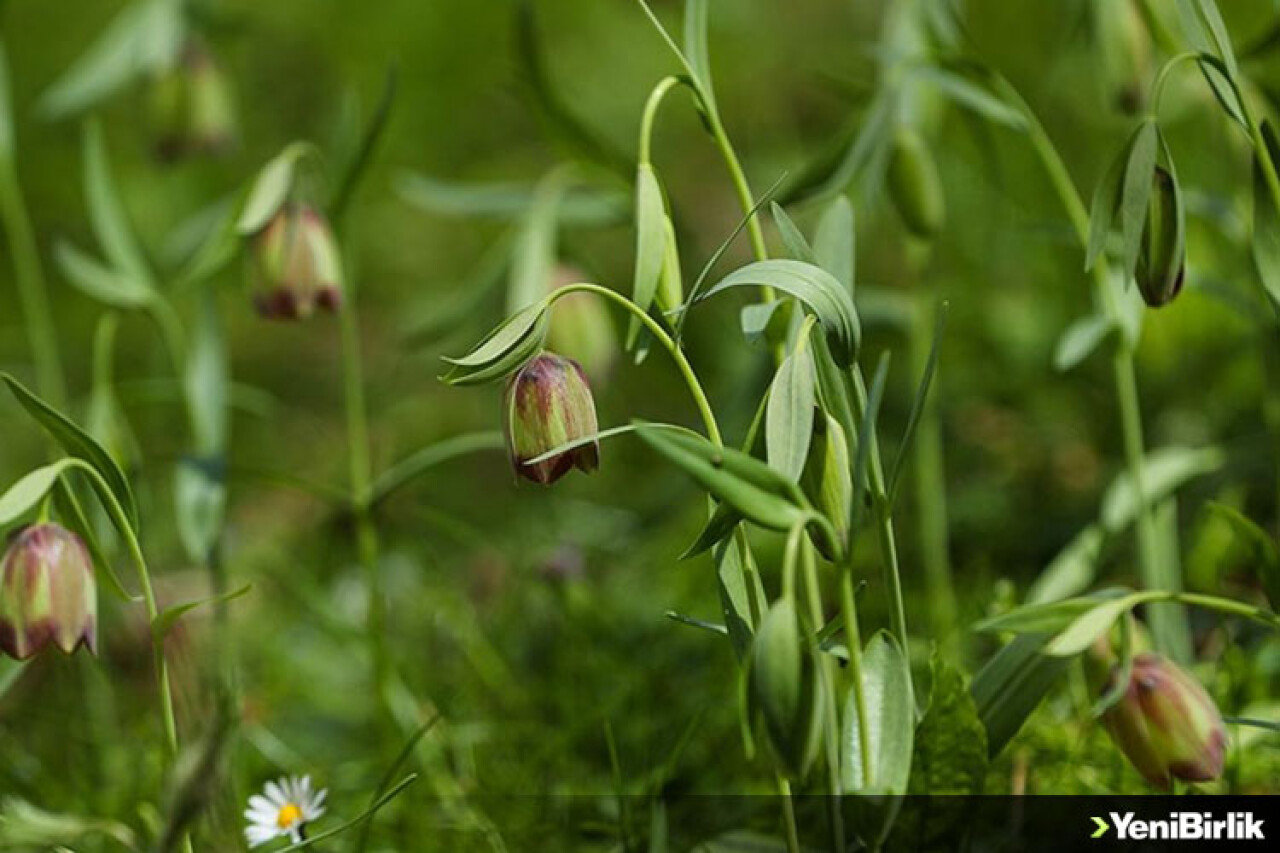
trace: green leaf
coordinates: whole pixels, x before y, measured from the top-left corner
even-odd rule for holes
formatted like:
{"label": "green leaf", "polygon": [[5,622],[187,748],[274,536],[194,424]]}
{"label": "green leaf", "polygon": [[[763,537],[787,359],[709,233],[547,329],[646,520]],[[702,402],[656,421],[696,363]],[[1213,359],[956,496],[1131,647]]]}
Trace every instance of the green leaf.
{"label": "green leaf", "polygon": [[226,347],[216,296],[213,291],[207,289],[200,297],[192,333],[190,337],[183,377],[183,390],[194,436],[196,452],[204,457],[219,454],[225,450],[230,394]]}
{"label": "green leaf", "polygon": [[1119,330],[1113,318],[1100,314],[1092,314],[1074,322],[1064,331],[1057,344],[1054,355],[1054,368],[1059,372],[1067,372],[1082,362],[1093,352],[1113,333]]}
{"label": "green leaf", "polygon": [[547,318],[547,302],[543,300],[520,311],[503,322],[470,353],[460,358],[442,358],[454,368],[443,378],[446,383],[459,385],[476,384],[501,378],[535,355],[541,347],[546,334]]}
{"label": "green leaf", "polygon": [[753,346],[767,346],[785,339],[787,321],[790,313],[787,309],[790,303],[780,299],[766,302],[753,303],[743,306],[740,313],[740,327],[747,343]]}
{"label": "green leaf", "polygon": [[17,400],[28,413],[69,455],[82,459],[98,472],[117,501],[133,531],[137,532],[139,519],[132,491],[125,476],[109,453],[82,429],[8,374],[0,373],[0,377]]}
{"label": "green leaf", "polygon": [[243,236],[249,236],[263,229],[288,198],[295,182],[295,177],[300,161],[311,150],[307,144],[293,143],[286,147],[266,164],[257,174],[247,196],[236,224],[236,231]]}
{"label": "green leaf", "polygon": [[858,531],[865,502],[861,497],[870,491],[869,475],[871,460],[871,447],[874,442],[876,424],[889,369],[890,353],[884,352],[879,360],[868,396],[862,419],[857,432],[857,452],[854,458],[851,476],[854,494],[854,498],[851,503],[848,529],[852,535]]}
{"label": "green leaf", "polygon": [[1090,209],[1090,229],[1086,254],[1085,270],[1091,270],[1099,256],[1104,253],[1122,197],[1122,185],[1137,133],[1135,132],[1127,140],[1110,164],[1100,183],[1095,188]]}
{"label": "green leaf", "polygon": [[246,584],[238,589],[218,595],[203,598],[168,607],[161,611],[151,622],[151,629],[153,638],[156,643],[162,642],[177,624],[178,620],[188,613],[195,609],[218,603],[228,602],[245,595],[252,589],[252,584]]}
{"label": "green leaf", "polygon": [[[1143,471],[1143,486],[1147,503],[1151,506],[1158,504],[1192,479],[1217,471],[1225,462],[1225,454],[1221,448],[1211,447],[1195,449],[1177,446],[1158,449],[1148,454]],[[1126,471],[1118,476],[1104,496],[1100,521],[1108,532],[1114,534],[1120,532],[1136,518],[1138,506],[1137,496]]]}
{"label": "green leaf", "polygon": [[710,93],[713,89],[709,55],[708,20],[709,0],[686,0],[685,9],[683,53],[695,79],[704,93]]}
{"label": "green leaf", "polygon": [[70,483],[65,479],[61,479],[55,486],[53,495],[54,503],[58,515],[66,527],[81,537],[89,551],[94,566],[107,580],[110,587],[123,601],[140,602],[144,600],[143,596],[130,594],[113,566],[111,557],[104,551],[93,526],[88,520]]}
{"label": "green leaf", "polygon": [[152,0],[128,4],[103,30],[91,47],[73,63],[42,95],[38,104],[38,111],[47,118],[62,118],[98,103],[149,72],[169,66],[177,59],[184,33],[181,6],[168,0]]}
{"label": "green leaf", "polygon": [[974,626],[973,630],[983,632],[1046,633],[1056,634],[1068,628],[1078,619],[1101,604],[1128,598],[1133,592],[1122,587],[1097,592],[1087,596],[1056,601],[1025,605],[1003,614],[981,621]]}
{"label": "green leaf", "polygon": [[986,731],[978,714],[977,706],[965,685],[962,673],[954,666],[935,654],[932,663],[932,686],[929,705],[916,731],[908,793],[915,795],[945,796],[981,794],[983,788],[988,762]]}
{"label": "green leaf", "polygon": [[[898,795],[906,792],[912,764],[914,720],[914,711],[908,663],[895,639],[886,632],[879,632],[868,642],[863,658],[863,692],[867,719],[860,722],[857,710],[856,692],[852,687],[846,697],[841,737],[841,773],[843,790],[847,793],[879,794],[884,793]],[[870,785],[864,775],[860,728],[865,723],[867,727],[867,741],[870,747]]]}
{"label": "green leaf", "polygon": [[1112,599],[1098,604],[1079,616],[1049,641],[1045,648],[1045,654],[1060,657],[1072,657],[1085,651],[1103,634],[1109,630],[1118,618],[1149,598],[1162,596],[1163,592],[1138,592]]}
{"label": "green leaf", "polygon": [[198,459],[182,458],[174,469],[173,492],[176,524],[180,539],[189,558],[194,562],[203,563],[209,559],[221,535],[226,501],[226,488],[223,469],[224,465],[220,457]]}
{"label": "green leaf", "polygon": [[768,464],[788,479],[798,481],[806,460],[812,435],[816,396],[813,358],[806,339],[802,338],[795,349],[780,365],[770,388],[765,425]]}
{"label": "green leaf", "polygon": [[841,194],[832,200],[823,211],[819,219],[813,242],[813,250],[817,265],[830,272],[852,295],[855,285],[856,252],[855,247],[856,236],[854,212],[853,207],[847,196]]}
{"label": "green leaf", "polygon": [[1153,119],[1141,122],[1135,134],[1126,165],[1121,193],[1119,214],[1123,241],[1122,268],[1128,278],[1133,276],[1142,243],[1143,227],[1147,219],[1153,176],[1157,160],[1159,139],[1157,126]]}
{"label": "green leaf", "polygon": [[[471,184],[444,180],[436,177],[403,171],[394,181],[394,188],[403,200],[425,211],[439,215],[509,219],[521,218],[533,203],[537,188],[524,184]],[[632,212],[630,195],[610,190],[574,186],[568,192],[557,210],[561,224],[581,227],[611,225],[623,222]]]}
{"label": "green leaf", "polygon": [[751,550],[744,544],[745,537],[734,536],[723,540],[714,548],[713,555],[716,567],[717,588],[725,625],[735,652],[740,661],[745,659],[753,638],[752,625],[756,623],[756,615],[763,610],[767,600]]}
{"label": "green leaf", "polygon": [[95,119],[85,126],[83,146],[85,193],[91,225],[105,255],[115,269],[145,285],[150,289],[154,289],[151,271],[122,204],[111,172],[102,127]]}
{"label": "green leaf", "polygon": [[816,257],[812,248],[796,224],[781,206],[775,202],[771,202],[770,206],[771,212],[784,246],[789,257],[795,260],[811,264],[818,265]]}
{"label": "green leaf", "polygon": [[[505,445],[502,433],[497,431],[457,435],[425,446],[386,470],[376,479],[371,490],[371,502],[377,503],[386,499],[389,495],[436,466],[474,452],[503,450]],[[591,440],[599,440],[597,436]]]}
{"label": "green leaf", "polygon": [[[1280,307],[1280,210],[1265,178],[1264,165],[1255,154],[1252,175],[1252,190],[1253,214],[1251,247],[1254,263],[1265,292],[1274,306]],[[1262,119],[1261,132],[1271,169],[1280,167],[1280,144],[1274,126],[1269,119]]]}
{"label": "green leaf", "polygon": [[1025,599],[1028,604],[1038,604],[1056,601],[1081,593],[1090,587],[1095,579],[1105,537],[1103,530],[1095,523],[1084,528],[1062,549],[1039,575],[1028,591]]}
{"label": "green leaf", "polygon": [[1210,511],[1226,520],[1232,528],[1236,536],[1244,540],[1250,547],[1257,559],[1258,572],[1268,599],[1274,611],[1280,609],[1280,550],[1275,539],[1259,525],[1234,508],[1211,500],[1206,506]]}
{"label": "green leaf", "polygon": [[82,847],[81,840],[88,836],[105,836],[127,849],[136,849],[137,840],[132,830],[126,825],[109,820],[48,811],[11,795],[0,802],[0,848],[7,850],[50,850],[71,845]]}
{"label": "green leaf", "polygon": [[720,503],[716,507],[710,518],[694,542],[682,553],[678,559],[685,560],[698,555],[712,548],[731,534],[742,520],[742,515],[728,504]]}
{"label": "green leaf", "polygon": [[393,61],[386,73],[382,92],[375,110],[361,133],[360,142],[351,159],[344,169],[328,211],[330,222],[338,222],[343,218],[356,191],[365,176],[372,161],[374,152],[388,124],[398,88],[398,65]]}
{"label": "green leaf", "polygon": [[1217,57],[1206,53],[1197,58],[1197,63],[1212,93],[1227,115],[1243,129],[1249,132],[1249,122],[1246,116],[1240,91],[1224,63]]}
{"label": "green leaf", "polygon": [[974,677],[970,690],[987,733],[988,754],[993,758],[999,754],[1022,726],[1070,663],[1070,658],[1048,656],[1042,652],[1050,634],[1019,634],[999,651]]}
{"label": "green leaf", "polygon": [[109,268],[68,242],[59,239],[54,246],[54,259],[68,281],[80,291],[108,306],[127,310],[143,308],[154,302],[156,294],[147,283],[125,272]]}
{"label": "green leaf", "polygon": [[8,526],[32,510],[49,492],[67,467],[65,462],[58,462],[35,469],[22,477],[0,496],[0,527]]}
{"label": "green leaf", "polygon": [[912,77],[932,85],[943,95],[956,104],[991,122],[1020,131],[1027,129],[1026,117],[1017,109],[978,83],[953,70],[938,66],[922,66],[913,70]]}
{"label": "green leaf", "polygon": [[15,144],[15,137],[11,95],[11,87],[7,51],[2,40],[0,40],[0,163],[12,164],[14,160]]}
{"label": "green leaf", "polygon": [[769,529],[788,530],[807,516],[805,501],[797,485],[761,461],[734,449],[717,447],[701,437],[690,434],[677,433],[644,425],[636,431],[642,440],[669,462],[679,468],[720,501],[728,504],[749,520]]}
{"label": "green leaf", "polygon": [[[371,809],[390,788],[396,776],[409,760],[418,744],[440,719],[439,715],[435,714],[412,733],[381,777],[370,798]],[[365,822],[361,828],[355,848],[358,853],[363,853],[367,847],[372,827],[371,822]]]}
{"label": "green leaf", "polygon": [[[655,299],[662,270],[666,247],[666,209],[662,189],[653,167],[647,163],[641,163],[637,170],[635,205],[636,248],[632,301],[643,311],[649,311]],[[631,317],[627,338],[627,348],[632,349],[638,340],[641,327],[639,319]]]}
{"label": "green leaf", "polygon": [[707,299],[736,287],[751,286],[768,286],[797,298],[812,310],[827,333],[837,363],[846,368],[852,365],[861,342],[861,330],[851,295],[833,275],[819,267],[799,261],[785,260],[759,261],[745,266],[728,275],[699,298]]}

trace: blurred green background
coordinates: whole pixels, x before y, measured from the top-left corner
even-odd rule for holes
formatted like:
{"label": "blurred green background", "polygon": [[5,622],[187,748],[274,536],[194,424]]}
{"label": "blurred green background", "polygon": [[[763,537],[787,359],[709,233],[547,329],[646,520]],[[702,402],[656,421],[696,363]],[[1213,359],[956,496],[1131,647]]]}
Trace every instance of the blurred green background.
{"label": "blurred green background", "polygon": [[[734,660],[728,643],[665,618],[666,610],[719,620],[710,561],[674,559],[699,529],[703,508],[689,482],[625,437],[605,444],[597,476],[573,475],[549,490],[516,482],[502,453],[475,455],[435,470],[383,507],[390,649],[414,703],[441,718],[411,762],[425,777],[379,819],[375,837],[386,849],[500,849],[501,823],[524,808],[555,850],[612,839],[618,819],[607,804],[546,814],[500,795],[553,793],[766,791],[768,776],[740,747]],[[516,2],[220,2],[210,5],[207,38],[235,82],[241,129],[230,154],[163,165],[153,157],[144,93],[135,86],[100,109],[124,203],[151,255],[172,257],[175,228],[239,189],[282,146],[300,137],[341,150],[352,110],[369,113],[393,64],[400,83],[392,120],[349,217],[346,247],[359,294],[376,468],[453,433],[500,428],[500,387],[455,390],[439,383],[440,355],[463,352],[502,316],[501,298],[486,299],[444,336],[412,336],[477,286],[476,268],[511,222],[421,210],[395,190],[408,170],[453,182],[532,182],[573,155],[540,120],[514,47]],[[857,199],[859,288],[951,306],[936,392],[942,424],[951,555],[965,626],[1014,601],[1077,530],[1097,517],[1100,495],[1120,469],[1121,437],[1105,358],[1059,374],[1052,359],[1061,332],[1091,306],[1082,254],[1024,138],[944,108],[928,139],[944,179],[949,223],[929,252],[911,244],[887,199]],[[307,771],[330,790],[331,814],[354,817],[397,747],[368,692],[363,593],[346,516],[271,474],[343,486],[347,472],[336,322],[324,315],[300,324],[269,323],[254,315],[238,261],[219,279],[235,381],[245,386],[233,426],[227,566],[233,585],[252,581],[253,592],[232,605],[234,647],[210,648],[207,617],[196,616],[172,644],[184,734],[196,735],[211,711],[201,680],[219,661],[234,660],[246,718],[231,749],[231,771],[201,832],[211,849],[238,849],[243,799],[268,776]],[[1169,308],[1147,314],[1138,365],[1149,446],[1221,444],[1228,464],[1184,490],[1179,508],[1184,571],[1191,589],[1229,590],[1248,560],[1202,510],[1205,499],[1225,500],[1275,529],[1276,332],[1262,306],[1247,247],[1249,155],[1191,68],[1174,78],[1161,115],[1193,208],[1187,292]],[[142,821],[159,773],[158,735],[141,622],[104,591],[103,662],[43,656],[0,701],[0,790],[48,809]],[[757,191],[804,168],[864,107],[873,88],[884,3],[797,1],[712,4],[712,56],[722,114]],[[0,7],[14,93],[20,175],[44,257],[69,384],[82,405],[99,305],[70,288],[48,258],[55,237],[91,244],[81,185],[80,122],[40,120],[34,101],[125,4],[112,0],[8,1]],[[959,3],[972,53],[1008,76],[1040,116],[1086,198],[1135,120],[1102,70],[1087,1]],[[627,0],[541,0],[535,4],[543,51],[560,96],[593,131],[630,161],[646,94],[674,63],[638,7]],[[127,316],[119,332],[118,389],[142,452],[134,472],[162,599],[188,598],[204,580],[183,562],[170,515],[170,467],[187,450],[169,364],[147,319]],[[1143,789],[1092,724],[1078,716],[1074,682],[1054,697],[992,770],[987,789],[1060,793]],[[685,98],[661,114],[654,155],[680,222],[686,279],[691,280],[741,216],[722,165]],[[691,323],[690,352],[732,441],[740,441],[772,372],[766,353],[741,342],[734,305],[712,302]],[[602,427],[638,418],[696,423],[670,363],[656,356],[638,367],[623,362],[595,390]],[[632,229],[626,218],[608,227],[567,231],[563,251],[595,280],[625,292],[631,285]],[[894,445],[917,382],[902,334],[871,318],[865,352],[895,351],[882,433]],[[10,483],[41,459],[42,440],[7,399],[0,403],[0,482]],[[0,266],[0,367],[29,378],[31,361],[6,255]],[[909,495],[899,521],[912,626],[924,635],[929,608]],[[1264,35],[1278,14],[1269,0],[1222,4],[1238,46]],[[1222,790],[1273,790],[1280,767],[1272,734],[1255,762],[1232,770]],[[996,648],[991,639],[935,635],[973,669]],[[866,622],[885,624],[873,552],[867,552]],[[1108,558],[1108,582],[1134,582],[1127,536]],[[1249,67],[1264,91],[1280,81],[1265,51]],[[1270,680],[1238,699],[1274,689],[1280,650],[1269,644]],[[91,685],[108,713],[88,714],[82,698]],[[675,23],[680,3],[654,2],[658,15]],[[748,259],[740,241],[722,268]],[[1209,680],[1229,678],[1230,652]],[[648,812],[626,816],[642,836]]]}

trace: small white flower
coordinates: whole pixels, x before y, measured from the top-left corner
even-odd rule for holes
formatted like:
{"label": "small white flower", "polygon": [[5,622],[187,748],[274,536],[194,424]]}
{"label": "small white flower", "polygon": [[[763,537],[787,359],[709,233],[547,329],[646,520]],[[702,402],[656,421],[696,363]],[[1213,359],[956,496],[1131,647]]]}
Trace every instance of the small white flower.
{"label": "small white flower", "polygon": [[266,783],[263,794],[255,794],[248,799],[249,806],[244,813],[248,825],[245,830],[246,839],[250,847],[256,847],[279,837],[288,836],[293,844],[303,840],[305,826],[323,815],[327,789],[313,791],[309,776],[284,778]]}

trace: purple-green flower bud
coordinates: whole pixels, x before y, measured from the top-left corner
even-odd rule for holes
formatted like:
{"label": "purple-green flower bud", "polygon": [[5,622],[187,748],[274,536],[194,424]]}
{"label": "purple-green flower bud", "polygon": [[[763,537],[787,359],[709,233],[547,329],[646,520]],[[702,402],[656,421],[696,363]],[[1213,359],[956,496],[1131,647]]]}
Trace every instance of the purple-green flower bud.
{"label": "purple-green flower bud", "polygon": [[588,473],[596,469],[599,459],[599,444],[596,439],[533,464],[526,463],[565,444],[594,435],[598,432],[596,411],[588,379],[580,366],[572,360],[545,350],[523,366],[509,379],[504,402],[504,431],[508,450],[516,474],[544,485],[554,483],[574,467]]}
{"label": "purple-green flower bud", "polygon": [[13,538],[0,565],[0,651],[22,661],[52,644],[69,654],[83,644],[96,655],[97,601],[95,575],[88,551],[80,538],[56,523],[42,523],[25,528]]}
{"label": "purple-green flower bud", "polygon": [[[1152,785],[1162,790],[1169,790],[1174,779],[1201,782],[1218,778],[1222,773],[1227,741],[1225,726],[1217,707],[1202,686],[1188,673],[1157,653],[1142,653],[1134,657],[1128,687],[1122,699],[1103,714],[1103,722],[1113,741],[1140,774]],[[1111,680],[1119,677],[1120,669],[1117,665],[1110,674]]]}
{"label": "purple-green flower bud", "polygon": [[304,319],[313,314],[317,306],[333,313],[342,305],[343,271],[337,244],[326,219],[320,212],[306,205],[289,203],[281,207],[264,228],[253,237],[252,270],[255,307],[267,319]]}
{"label": "purple-green flower bud", "polygon": [[200,41],[190,41],[175,64],[158,72],[151,81],[150,104],[151,121],[154,129],[156,153],[162,160],[172,160],[194,154],[215,154],[224,152],[232,146],[237,134],[234,100],[229,80],[205,46]]}

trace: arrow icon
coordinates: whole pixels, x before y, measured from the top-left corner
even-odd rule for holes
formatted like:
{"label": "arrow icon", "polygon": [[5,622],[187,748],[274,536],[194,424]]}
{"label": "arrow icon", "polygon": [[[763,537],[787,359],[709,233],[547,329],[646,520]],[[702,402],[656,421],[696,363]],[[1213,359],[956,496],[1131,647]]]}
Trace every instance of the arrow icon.
{"label": "arrow icon", "polygon": [[1105,821],[1098,817],[1095,816],[1091,818],[1096,824],[1097,828],[1090,837],[1094,839],[1099,838],[1107,832],[1110,826]]}

